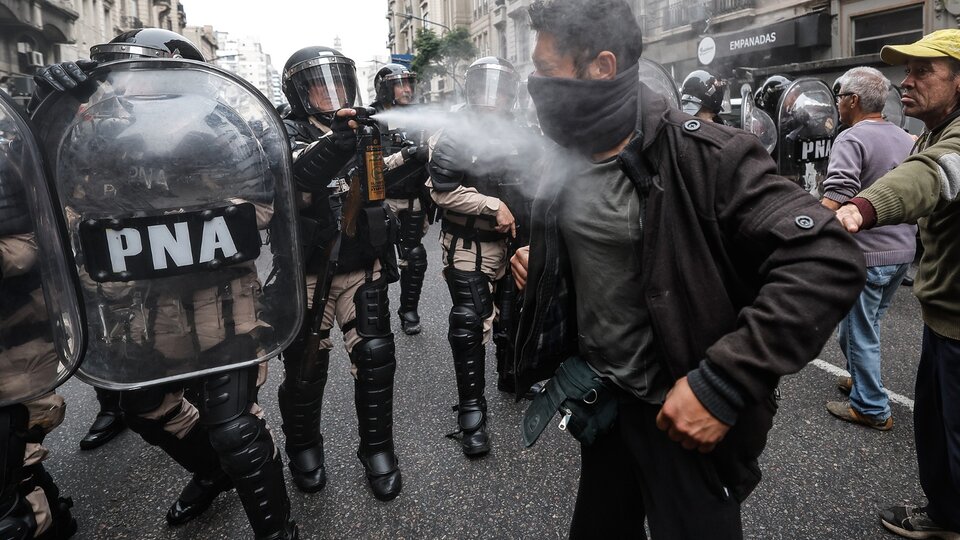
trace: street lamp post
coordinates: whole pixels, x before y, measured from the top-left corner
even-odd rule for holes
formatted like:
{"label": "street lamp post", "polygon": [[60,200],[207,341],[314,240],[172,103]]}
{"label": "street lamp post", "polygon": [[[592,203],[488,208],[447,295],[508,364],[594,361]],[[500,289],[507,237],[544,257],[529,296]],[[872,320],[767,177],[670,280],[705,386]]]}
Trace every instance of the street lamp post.
{"label": "street lamp post", "polygon": [[[441,23],[419,17],[413,15],[408,13],[398,15],[408,21],[412,19],[422,21],[422,22],[439,26],[448,31],[453,31],[450,27]],[[388,11],[386,18],[389,20],[396,15],[393,11]]]}

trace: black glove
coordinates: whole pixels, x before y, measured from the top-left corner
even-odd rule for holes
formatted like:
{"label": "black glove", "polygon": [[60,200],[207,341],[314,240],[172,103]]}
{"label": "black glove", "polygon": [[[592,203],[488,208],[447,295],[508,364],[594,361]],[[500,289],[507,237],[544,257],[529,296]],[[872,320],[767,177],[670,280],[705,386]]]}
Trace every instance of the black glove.
{"label": "black glove", "polygon": [[47,89],[62,92],[67,91],[77,87],[88,79],[88,73],[94,69],[98,64],[97,62],[85,60],[79,60],[75,62],[65,62],[48,66],[40,70],[34,77],[37,84],[46,87]]}
{"label": "black glove", "polygon": [[348,125],[352,117],[343,117],[335,115],[330,126],[332,133],[333,139],[338,150],[345,152],[351,152],[355,151],[357,142],[357,135],[355,130]]}
{"label": "black glove", "polygon": [[401,154],[405,162],[413,159],[420,163],[426,163],[429,158],[429,149],[427,145],[418,145],[411,141],[407,141],[401,150]]}
{"label": "black glove", "polygon": [[428,169],[434,188],[438,191],[451,191],[461,184],[467,166],[466,159],[458,146],[449,139],[442,139],[434,146]]}

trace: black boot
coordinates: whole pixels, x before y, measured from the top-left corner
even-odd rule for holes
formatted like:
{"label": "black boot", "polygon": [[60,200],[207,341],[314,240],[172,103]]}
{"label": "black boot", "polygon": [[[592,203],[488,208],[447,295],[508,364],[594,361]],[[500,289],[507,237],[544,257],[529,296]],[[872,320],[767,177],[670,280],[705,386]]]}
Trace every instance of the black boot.
{"label": "black boot", "polygon": [[120,409],[120,392],[95,387],[96,395],[100,408],[94,421],[87,433],[81,440],[79,444],[81,450],[91,450],[103,445],[112,439],[126,428],[122,413]]}
{"label": "black boot", "polygon": [[461,435],[461,445],[464,454],[469,457],[480,457],[490,452],[490,442],[486,430],[486,412],[487,408],[485,398],[481,396],[480,398],[463,400],[454,408],[458,413],[458,424]]}
{"label": "black boot", "polygon": [[464,305],[456,305],[451,309],[448,337],[452,347],[459,399],[459,404],[454,408],[458,413],[458,424],[463,454],[472,457],[481,457],[490,451],[490,442],[486,430],[486,402],[484,396],[485,378],[485,347],[483,341],[482,317],[473,310]]}
{"label": "black boot", "polygon": [[197,517],[206,511],[219,494],[229,490],[232,486],[221,469],[218,456],[211,444],[206,429],[197,423],[182,439],[164,430],[162,426],[180,412],[179,407],[165,417],[158,420],[149,420],[127,411],[127,417],[130,428],[141,436],[145,442],[159,447],[176,462],[194,475],[184,488],[178,498],[169,508],[165,517],[170,525],[181,525]]}
{"label": "black boot", "polygon": [[172,526],[183,525],[206,511],[219,494],[232,489],[233,485],[231,480],[223,471],[218,469],[212,476],[207,476],[196,473],[182,490],[177,500],[168,510],[166,517],[167,522]]}
{"label": "black boot", "polygon": [[393,382],[396,365],[393,336],[365,339],[354,347],[351,356],[357,371],[355,383],[355,401],[359,426],[360,444],[357,454],[363,466],[373,494],[379,501],[389,501],[398,496],[402,488],[401,472],[394,448],[392,427],[393,395]]}
{"label": "black boot", "polygon": [[406,251],[406,265],[400,270],[400,305],[398,310],[402,331],[408,335],[418,334],[421,330],[420,319],[418,312],[418,307],[422,290],[422,286],[427,266],[426,249],[420,244]]}
{"label": "black boot", "polygon": [[288,466],[294,483],[301,492],[314,493],[323,489],[326,483],[325,465],[322,435],[320,429],[323,396],[329,365],[329,350],[318,351],[314,364],[310,366],[303,366],[302,343],[299,350],[295,350],[299,344],[295,341],[284,353],[285,378],[278,391],[278,400],[283,422],[281,427],[285,435],[285,450],[289,460]]}

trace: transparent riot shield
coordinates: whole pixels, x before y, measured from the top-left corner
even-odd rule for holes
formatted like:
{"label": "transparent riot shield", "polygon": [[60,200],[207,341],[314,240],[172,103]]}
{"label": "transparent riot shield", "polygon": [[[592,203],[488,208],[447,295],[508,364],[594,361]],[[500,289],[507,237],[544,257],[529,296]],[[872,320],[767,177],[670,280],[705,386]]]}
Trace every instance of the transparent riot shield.
{"label": "transparent riot shield", "polygon": [[754,134],[759,138],[761,143],[769,154],[773,152],[777,143],[777,130],[774,122],[766,112],[756,106],[753,99],[753,93],[750,85],[744,84],[741,88],[741,126],[744,130]]}
{"label": "transparent riot shield", "polygon": [[35,114],[42,144],[47,153],[76,258],[89,327],[89,350],[79,376],[101,387],[123,389],[152,385],[255,364],[276,355],[294,339],[303,315],[305,299],[289,148],[282,122],[272,105],[250,84],[215,66],[179,59],[121,61],[100,66],[91,75],[91,82],[74,92],[48,97]]}
{"label": "transparent riot shield", "polygon": [[651,60],[642,57],[639,62],[639,74],[641,83],[643,83],[656,93],[664,97],[672,108],[680,110],[680,96],[679,91],[673,79],[663,66]]}
{"label": "transparent riot shield", "polygon": [[903,110],[903,106],[901,102],[901,93],[898,87],[891,85],[889,89],[883,111],[882,112],[884,118],[888,121],[896,125],[902,129],[906,127],[907,120]]}
{"label": "transparent riot shield", "polygon": [[783,93],[779,100],[777,124],[779,137],[776,153],[779,174],[793,180],[807,191],[816,196],[820,195],[820,187],[825,176],[833,141],[836,134],[839,118],[834,96],[830,88],[821,80],[809,78],[802,78],[793,82]]}
{"label": "transparent riot shield", "polygon": [[85,322],[80,307],[76,276],[63,233],[65,229],[59,209],[55,210],[40,153],[33,134],[11,100],[0,91],[0,406],[26,401],[52,390],[72,375],[82,357],[85,344]]}

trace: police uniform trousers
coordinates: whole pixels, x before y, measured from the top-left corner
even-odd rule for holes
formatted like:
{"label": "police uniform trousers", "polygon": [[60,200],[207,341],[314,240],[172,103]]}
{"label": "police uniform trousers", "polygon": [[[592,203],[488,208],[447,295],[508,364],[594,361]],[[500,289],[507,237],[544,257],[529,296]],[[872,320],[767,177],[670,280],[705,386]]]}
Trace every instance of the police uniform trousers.
{"label": "police uniform trousers", "polygon": [[[350,372],[353,378],[360,439],[357,455],[363,465],[374,495],[381,500],[391,500],[400,491],[400,475],[394,448],[392,426],[393,402],[393,382],[396,365],[393,335],[390,330],[388,287],[379,260],[374,260],[370,268],[337,273],[331,277],[319,331],[320,339],[316,355],[308,354],[306,334],[311,322],[306,320],[297,339],[284,353],[285,378],[278,393],[290,470],[295,484],[303,492],[316,492],[323,488],[326,481],[322,434],[320,428],[323,395],[328,374],[330,351],[333,345],[329,334],[335,322],[339,325],[350,360]],[[313,310],[313,298],[318,279],[317,274],[308,274],[306,282],[308,313]]]}
{"label": "police uniform trousers", "polygon": [[[267,364],[225,371],[193,380],[121,392],[120,403],[128,426],[150,444],[159,446],[174,460],[195,475],[177,502],[188,499],[198,482],[236,488],[256,538],[274,538],[289,533],[293,528],[279,453],[257,400],[258,387],[266,380]],[[135,310],[129,327],[110,328],[111,339],[126,331],[135,337],[150,336],[150,348],[170,363],[191,361],[199,351],[208,354],[215,350],[238,361],[257,358],[256,339],[250,334],[270,330],[269,324],[258,318],[256,300],[260,286],[255,273],[248,270],[225,284],[159,296],[151,306]],[[199,393],[192,403],[183,394],[186,385],[198,387]]]}

